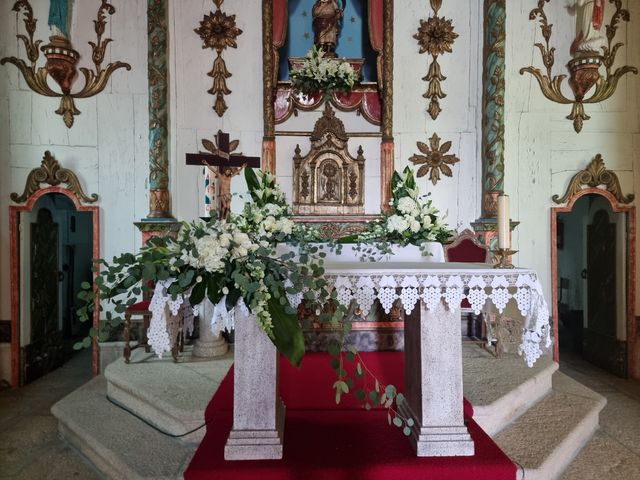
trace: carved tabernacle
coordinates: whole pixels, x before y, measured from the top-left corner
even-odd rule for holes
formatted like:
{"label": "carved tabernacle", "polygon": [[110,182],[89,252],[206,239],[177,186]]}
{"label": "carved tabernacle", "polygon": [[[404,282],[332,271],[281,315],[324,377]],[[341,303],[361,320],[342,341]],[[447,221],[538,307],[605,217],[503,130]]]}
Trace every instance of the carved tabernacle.
{"label": "carved tabernacle", "polygon": [[323,115],[316,123],[311,138],[311,150],[303,157],[299,145],[295,149],[293,178],[294,186],[294,213],[301,215],[345,215],[362,214],[364,210],[364,159],[362,146],[358,150],[357,157],[353,158],[349,153],[347,144],[348,140],[342,121],[336,117],[333,109],[327,102]]}

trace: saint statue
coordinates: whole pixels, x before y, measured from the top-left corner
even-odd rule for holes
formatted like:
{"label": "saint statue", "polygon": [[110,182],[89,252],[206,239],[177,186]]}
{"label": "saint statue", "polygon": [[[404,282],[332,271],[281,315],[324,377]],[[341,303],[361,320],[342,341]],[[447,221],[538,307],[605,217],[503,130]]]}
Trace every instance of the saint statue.
{"label": "saint statue", "polygon": [[607,46],[604,25],[605,0],[569,0],[568,5],[569,11],[574,11],[576,16],[576,36],[571,46],[570,53],[574,58],[583,56],[602,55],[602,47]]}
{"label": "saint statue", "polygon": [[48,19],[48,24],[51,28],[53,32],[53,36],[60,36],[69,39],[69,26],[70,22],[72,5],[70,0],[50,0],[49,14]]}
{"label": "saint statue", "polygon": [[336,57],[336,49],[337,41],[340,31],[340,21],[343,16],[343,9],[340,8],[336,0],[317,0],[312,8],[313,26],[315,36],[314,41],[316,47],[323,50],[328,57]]}

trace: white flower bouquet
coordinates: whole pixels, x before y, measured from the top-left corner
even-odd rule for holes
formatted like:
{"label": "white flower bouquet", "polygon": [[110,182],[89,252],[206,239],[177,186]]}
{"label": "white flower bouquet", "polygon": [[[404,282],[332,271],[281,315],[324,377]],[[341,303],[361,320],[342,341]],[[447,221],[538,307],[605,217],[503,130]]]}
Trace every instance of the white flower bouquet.
{"label": "white flower bouquet", "polygon": [[359,80],[360,75],[347,61],[333,58],[325,57],[325,52],[314,45],[308,53],[299,68],[292,71],[290,75],[292,86],[297,90],[306,95],[317,93],[322,91],[327,98],[332,92],[337,91],[347,93],[352,90],[354,86]]}
{"label": "white flower bouquet", "polygon": [[86,320],[95,307],[96,293],[102,301],[114,303],[115,316],[108,310],[105,316],[110,327],[118,326],[127,307],[137,301],[141,293],[160,280],[175,279],[168,289],[170,295],[185,294],[193,306],[199,305],[206,297],[215,305],[223,302],[230,312],[241,300],[257,318],[260,325],[276,346],[293,364],[298,365],[304,354],[304,340],[296,309],[291,306],[288,299],[292,295],[302,295],[311,306],[327,304],[329,296],[323,276],[322,260],[316,255],[276,255],[275,244],[285,241],[302,243],[302,251],[306,251],[303,242],[299,242],[295,234],[304,235],[305,229],[295,226],[288,206],[272,175],[267,172],[258,176],[250,168],[244,171],[253,201],[245,205],[243,215],[230,217],[228,221],[213,220],[184,223],[177,237],[154,237],[136,255],[129,253],[114,258],[110,264],[100,259],[103,268],[96,279],[95,286],[85,283],[79,297],[85,300],[86,305],[77,313]]}
{"label": "white flower bouquet", "polygon": [[[341,238],[341,243],[357,242],[361,245],[371,244],[380,251],[388,253],[390,245],[396,244],[404,246],[409,245],[423,246],[426,242],[437,242],[444,243],[452,236],[452,232],[443,221],[438,210],[433,205],[428,195],[420,196],[413,172],[410,168],[406,167],[402,173],[394,172],[392,179],[392,191],[391,210],[380,219],[370,223],[367,231],[352,237]],[[372,248],[368,247],[364,250],[366,254]]]}

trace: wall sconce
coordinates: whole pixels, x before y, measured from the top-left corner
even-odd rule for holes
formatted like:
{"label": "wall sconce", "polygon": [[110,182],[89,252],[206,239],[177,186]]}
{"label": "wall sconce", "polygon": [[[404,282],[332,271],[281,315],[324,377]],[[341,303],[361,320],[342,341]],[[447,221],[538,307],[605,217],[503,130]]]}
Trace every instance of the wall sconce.
{"label": "wall sconce", "polygon": [[[30,89],[43,96],[61,98],[60,106],[56,113],[62,116],[65,124],[69,129],[73,126],[74,116],[82,113],[76,108],[74,98],[88,98],[98,94],[104,90],[113,72],[120,68],[132,69],[129,64],[121,62],[113,62],[102,68],[106,47],[113,39],[102,37],[105,31],[107,14],[112,15],[116,9],[106,0],[102,0],[94,22],[97,38],[96,42],[88,42],[92,50],[92,59],[96,69],[78,68],[85,78],[85,85],[79,92],[71,93],[71,87],[77,73],[76,65],[80,57],[79,53],[73,49],[69,40],[62,36],[50,36],[50,43],[40,48],[47,60],[44,67],[35,67],[39,57],[39,47],[42,41],[33,39],[37,21],[33,16],[33,10],[28,0],[17,0],[12,10],[16,12],[24,11],[24,22],[27,36],[18,33],[17,38],[23,42],[30,65],[23,60],[15,57],[5,57],[0,60],[0,66],[10,62],[19,69]],[[47,79],[50,74],[63,93],[56,92],[49,87]]]}
{"label": "wall sconce", "polygon": [[[543,6],[551,0],[538,0],[537,5],[529,14],[530,21],[539,19],[540,27],[545,43],[534,44],[540,51],[546,71],[546,76],[537,68],[531,66],[520,69],[520,74],[529,73],[535,77],[545,97],[556,103],[573,105],[571,114],[566,118],[573,121],[574,129],[578,133],[582,130],[583,122],[590,119],[584,108],[584,104],[598,103],[608,99],[615,93],[620,78],[627,73],[638,73],[637,68],[625,65],[612,71],[618,49],[624,45],[622,42],[613,43],[621,20],[627,22],[631,19],[629,11],[622,8],[622,0],[608,0],[616,9],[608,25],[604,25],[605,0],[594,0],[583,5],[576,2],[574,7],[577,18],[576,38],[571,47],[572,60],[567,65],[570,75],[568,83],[574,95],[574,99],[565,96],[560,89],[567,75],[552,76],[552,69],[555,59],[555,47],[549,47],[553,24],[549,24]],[[590,98],[584,97],[595,85],[595,90]],[[605,66],[605,77],[600,72],[600,66]]]}

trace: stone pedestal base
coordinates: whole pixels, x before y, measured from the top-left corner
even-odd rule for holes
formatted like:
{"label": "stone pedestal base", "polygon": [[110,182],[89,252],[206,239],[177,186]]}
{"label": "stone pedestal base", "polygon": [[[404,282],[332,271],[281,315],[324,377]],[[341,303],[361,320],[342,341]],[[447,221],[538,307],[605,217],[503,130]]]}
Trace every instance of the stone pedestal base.
{"label": "stone pedestal base", "polygon": [[273,459],[282,459],[283,455],[283,436],[285,413],[286,408],[281,400],[277,408],[276,428],[272,430],[231,430],[225,446],[224,457],[227,460],[250,460]]}
{"label": "stone pedestal base", "polygon": [[[474,444],[466,426],[450,427],[425,427],[420,425],[419,422],[415,422],[412,428],[410,440],[416,451],[417,456],[433,457],[434,456],[474,456]],[[417,416],[408,406],[406,402],[399,406],[400,413],[407,418],[417,418]]]}
{"label": "stone pedestal base", "polygon": [[203,358],[212,358],[224,355],[229,351],[229,345],[223,337],[221,333],[214,334],[211,330],[209,322],[213,315],[214,306],[206,299],[203,307],[203,311],[199,317],[199,337],[195,342],[192,354],[193,356]]}
{"label": "stone pedestal base", "polygon": [[217,337],[212,335],[208,327],[206,325],[205,328],[209,333],[210,338],[203,339],[203,333],[201,328],[200,333],[200,338],[196,340],[192,353],[193,356],[203,358],[209,358],[218,357],[226,354],[229,349],[229,345],[220,333]]}
{"label": "stone pedestal base", "polygon": [[420,301],[420,310],[416,307],[413,314],[405,319],[405,383],[406,392],[405,401],[400,404],[401,415],[414,420],[410,439],[416,450],[417,456],[470,456],[474,454],[474,444],[464,423],[463,414],[462,349],[460,334],[460,308],[449,310],[441,303],[432,313]]}
{"label": "stone pedestal base", "polygon": [[238,307],[235,313],[235,334],[234,391],[233,426],[225,446],[224,459],[229,460],[246,460],[281,459],[283,455],[283,440],[285,409],[279,394],[279,356],[276,348],[259,325],[255,316],[243,313]]}

